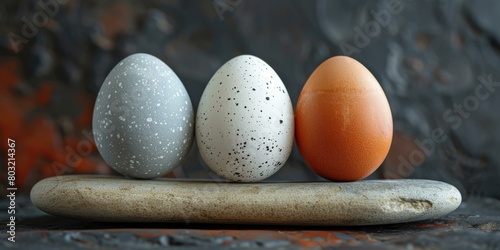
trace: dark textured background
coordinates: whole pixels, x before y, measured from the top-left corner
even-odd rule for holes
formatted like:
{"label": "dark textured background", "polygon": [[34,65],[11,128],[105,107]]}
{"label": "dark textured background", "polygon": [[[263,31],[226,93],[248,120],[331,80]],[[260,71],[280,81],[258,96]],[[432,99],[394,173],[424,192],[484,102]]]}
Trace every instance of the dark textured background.
{"label": "dark textured background", "polygon": [[[390,153],[383,165],[371,178],[425,178],[443,180],[456,186],[466,198],[481,196],[500,198],[498,179],[500,175],[500,140],[499,125],[500,89],[497,85],[484,100],[477,99],[475,90],[485,78],[500,82],[500,2],[492,0],[462,1],[352,1],[291,1],[235,1],[227,0],[205,1],[95,1],[62,0],[53,18],[43,21],[42,10],[36,1],[3,0],[0,4],[0,111],[1,162],[6,162],[7,137],[16,139],[17,185],[26,192],[38,179],[59,174],[82,173],[111,173],[93,146],[91,154],[86,146],[91,139],[85,135],[91,131],[91,116],[96,95],[103,80],[115,64],[132,53],[143,52],[155,55],[168,64],[183,81],[196,108],[205,86],[217,68],[233,57],[242,54],[252,54],[261,58],[273,67],[285,84],[295,105],[301,89],[311,72],[326,58],[347,53],[339,45],[346,43],[358,48],[351,56],[363,63],[378,79],[388,97],[394,117],[394,139]],[[316,180],[320,179],[304,166],[296,149],[286,166],[270,179],[299,180]],[[203,164],[196,150],[192,150],[190,160],[169,176],[208,178],[212,176]],[[390,11],[395,5],[398,11],[389,15],[391,20],[383,24],[362,43],[356,43],[357,30],[371,29],[377,20],[372,14]],[[25,44],[11,42],[13,35],[23,36],[23,20],[32,20],[35,15],[42,23],[32,37],[26,37]],[[419,148],[415,140],[428,141],[437,127],[444,131],[446,139],[428,152]],[[454,105],[465,105],[470,109],[454,114]],[[5,171],[1,170],[1,182],[5,185]],[[407,159],[412,166],[402,166]],[[488,93],[484,87],[480,93]]]}

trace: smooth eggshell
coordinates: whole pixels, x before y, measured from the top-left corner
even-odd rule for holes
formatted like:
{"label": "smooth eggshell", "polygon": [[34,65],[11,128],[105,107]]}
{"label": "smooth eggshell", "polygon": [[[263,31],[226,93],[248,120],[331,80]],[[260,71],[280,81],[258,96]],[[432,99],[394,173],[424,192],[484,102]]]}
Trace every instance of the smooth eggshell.
{"label": "smooth eggshell", "polygon": [[262,180],[270,176],[282,167],[290,155],[293,144],[294,134],[294,114],[290,98],[284,84],[272,68],[266,63],[257,57],[248,55],[243,55],[234,58],[222,66],[214,75],[209,82],[201,98],[196,117],[196,137],[201,156],[209,167],[217,174],[231,181],[250,182]]}
{"label": "smooth eggshell", "polygon": [[327,179],[335,181],[353,181],[365,178],[376,170],[381,164],[387,155],[392,141],[393,127],[391,111],[386,97],[381,87],[373,75],[359,62],[351,58],[343,56],[339,56],[328,59],[318,66],[307,81],[300,94],[295,112],[296,126],[296,137],[298,148],[305,162],[318,174]]}
{"label": "smooth eggshell", "polygon": [[188,152],[193,141],[194,117],[192,105],[187,92],[177,75],[164,63],[156,57],[146,54],[134,54],[122,60],[119,64],[115,66],[106,78],[99,92],[94,109],[93,122],[94,137],[98,150],[108,165],[121,174],[132,177],[145,179],[159,177],[170,171],[179,164]]}

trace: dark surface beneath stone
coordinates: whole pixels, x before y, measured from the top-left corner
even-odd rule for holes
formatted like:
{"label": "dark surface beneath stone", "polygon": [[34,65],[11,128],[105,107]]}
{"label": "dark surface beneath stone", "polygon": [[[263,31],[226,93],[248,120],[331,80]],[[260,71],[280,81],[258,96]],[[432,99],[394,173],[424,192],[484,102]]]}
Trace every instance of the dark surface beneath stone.
{"label": "dark surface beneath stone", "polygon": [[[267,248],[298,249],[326,249],[330,247],[338,247],[352,249],[478,249],[500,249],[500,201],[488,198],[471,198],[465,202],[454,212],[444,217],[415,223],[374,226],[350,227],[290,227],[251,225],[192,224],[146,223],[102,223],[70,219],[48,215],[34,207],[27,197],[17,197],[16,243],[12,243],[2,239],[0,246],[7,248],[36,249],[53,249],[57,247],[64,249],[155,249],[167,246],[174,248],[232,248],[237,249],[245,247],[258,249]],[[7,216],[2,214],[1,221],[4,226],[7,222]],[[7,207],[7,201],[2,199],[0,206]],[[6,230],[2,230],[3,237],[7,237]]]}

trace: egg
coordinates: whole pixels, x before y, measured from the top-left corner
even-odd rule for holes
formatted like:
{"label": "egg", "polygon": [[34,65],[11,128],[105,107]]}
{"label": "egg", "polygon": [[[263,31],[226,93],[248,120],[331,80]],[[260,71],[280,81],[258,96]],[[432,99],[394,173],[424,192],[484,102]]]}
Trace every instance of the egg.
{"label": "egg", "polygon": [[317,67],[307,81],[300,93],[295,112],[296,140],[300,154],[309,167],[319,175],[333,181],[354,181],[362,179],[374,172],[381,164],[387,155],[392,141],[393,125],[390,107],[386,97],[381,87],[369,70],[356,60],[345,56],[336,56],[327,60]]}
{"label": "egg", "polygon": [[178,165],[188,152],[193,141],[194,129],[194,114],[191,101],[185,88],[178,76],[164,63],[159,59],[151,55],[139,53],[127,57],[117,64],[111,71],[100,88],[95,104],[93,116],[93,133],[97,148],[106,163],[112,168],[123,175],[135,178],[148,179],[164,175]]}
{"label": "egg", "polygon": [[210,169],[218,175],[231,181],[240,182],[253,182],[263,180],[278,171],[284,164],[290,155],[294,138],[294,114],[292,104],[288,93],[282,81],[273,69],[261,59],[251,55],[241,55],[230,60],[218,69],[207,85],[202,95],[196,115],[196,138],[201,156]]}

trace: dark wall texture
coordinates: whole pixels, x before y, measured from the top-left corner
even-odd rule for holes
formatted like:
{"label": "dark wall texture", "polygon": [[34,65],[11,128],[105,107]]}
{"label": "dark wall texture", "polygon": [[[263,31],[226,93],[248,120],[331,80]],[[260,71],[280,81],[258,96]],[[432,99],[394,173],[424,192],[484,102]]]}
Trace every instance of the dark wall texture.
{"label": "dark wall texture", "polygon": [[[16,140],[16,185],[26,192],[38,179],[60,174],[91,173],[112,173],[102,160],[92,142],[91,129],[92,110],[96,95],[105,77],[115,64],[128,55],[139,52],[150,53],[165,61],[178,75],[186,86],[195,108],[212,74],[226,61],[239,54],[252,54],[261,58],[273,67],[286,85],[294,105],[307,78],[321,62],[334,55],[350,55],[364,64],[380,82],[389,100],[394,118],[394,138],[391,150],[382,167],[369,178],[425,178],[442,180],[457,186],[465,197],[478,196],[500,197],[500,135],[498,127],[500,123],[500,2],[492,0],[461,1],[405,0],[372,1],[368,0],[316,1],[213,0],[199,1],[149,0],[145,1],[49,0],[35,0],[29,1],[5,0],[0,2],[0,125],[2,173],[1,182],[6,186],[5,165],[7,158],[7,138]],[[321,180],[303,165],[296,148],[289,161],[271,180]],[[217,178],[204,166],[194,146],[189,159],[169,177]]]}

